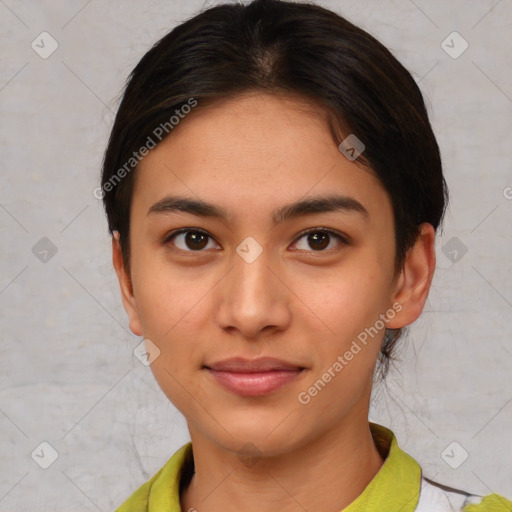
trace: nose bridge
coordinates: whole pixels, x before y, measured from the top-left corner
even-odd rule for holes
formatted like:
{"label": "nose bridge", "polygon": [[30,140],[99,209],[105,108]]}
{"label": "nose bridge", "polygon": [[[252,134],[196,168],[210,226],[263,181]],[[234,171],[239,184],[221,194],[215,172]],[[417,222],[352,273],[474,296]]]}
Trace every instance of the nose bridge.
{"label": "nose bridge", "polygon": [[269,264],[269,259],[266,251],[264,255],[263,249],[258,255],[258,251],[251,246],[247,251],[247,245],[243,246],[241,245],[237,248],[237,252],[233,262],[233,283],[234,285],[233,292],[242,294],[240,298],[246,297],[250,299],[255,296],[263,296],[269,292],[269,278],[271,273],[268,268]]}
{"label": "nose bridge", "polygon": [[273,274],[270,268],[272,259],[269,253],[253,239],[246,239],[237,247],[236,252],[233,256],[233,265],[224,282],[226,287],[222,296],[222,301],[218,310],[218,323],[224,328],[236,328],[245,337],[254,337],[261,330],[268,326],[279,327],[283,328],[285,323],[289,320],[289,313],[287,309],[285,294],[278,288],[283,286]]}
{"label": "nose bridge", "polygon": [[270,289],[272,285],[270,277],[271,273],[268,267],[270,262],[268,251],[264,251],[262,246],[250,240],[241,243],[237,248],[233,259],[232,284],[230,292],[233,303],[237,305],[246,315],[257,314],[257,309],[261,310],[263,303],[272,302],[272,294]]}

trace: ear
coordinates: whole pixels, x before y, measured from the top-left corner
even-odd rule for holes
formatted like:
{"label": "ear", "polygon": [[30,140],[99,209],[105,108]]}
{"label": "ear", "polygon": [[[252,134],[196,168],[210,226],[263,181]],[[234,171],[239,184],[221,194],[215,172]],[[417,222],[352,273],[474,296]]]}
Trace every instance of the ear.
{"label": "ear", "polygon": [[112,255],[113,263],[118,279],[120,286],[123,304],[129,318],[129,325],[132,332],[138,336],[142,336],[142,332],[132,285],[130,276],[126,269],[123,259],[119,237],[119,232],[114,231],[112,239]]}
{"label": "ear", "polygon": [[393,296],[393,303],[398,303],[403,307],[397,313],[395,317],[387,322],[386,327],[392,329],[398,329],[414,322],[420,315],[427,299],[434,273],[436,261],[435,246],[435,231],[432,225],[428,223],[422,223],[419,229],[419,234],[413,246],[408,250],[403,267],[394,287]]}

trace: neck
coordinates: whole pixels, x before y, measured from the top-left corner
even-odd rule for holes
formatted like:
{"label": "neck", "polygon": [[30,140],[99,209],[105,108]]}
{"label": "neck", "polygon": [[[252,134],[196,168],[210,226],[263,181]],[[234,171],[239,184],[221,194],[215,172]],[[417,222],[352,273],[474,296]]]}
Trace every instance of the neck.
{"label": "neck", "polygon": [[239,457],[191,430],[191,436],[194,453],[195,474],[181,496],[182,510],[196,510],[200,512],[224,512],[232,510],[259,511],[263,508],[269,512],[288,512],[300,510],[343,510],[361,494],[382,466],[383,460],[372,438],[367,417],[357,422],[339,425],[335,431],[330,431],[315,441],[288,453],[273,457],[261,457],[253,463],[242,462]]}

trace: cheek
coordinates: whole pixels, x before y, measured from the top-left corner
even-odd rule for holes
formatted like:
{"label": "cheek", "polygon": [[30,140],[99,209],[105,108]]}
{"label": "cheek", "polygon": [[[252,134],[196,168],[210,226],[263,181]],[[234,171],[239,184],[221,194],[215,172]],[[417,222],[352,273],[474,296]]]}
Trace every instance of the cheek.
{"label": "cheek", "polygon": [[385,312],[387,301],[386,276],[376,262],[372,264],[370,258],[358,258],[354,257],[352,262],[347,262],[343,265],[334,269],[330,272],[317,272],[314,278],[303,276],[295,279],[298,296],[302,298],[309,309],[321,323],[326,331],[336,338],[345,341],[355,336],[364,328],[374,324],[380,313]]}
{"label": "cheek", "polygon": [[151,340],[160,350],[159,357],[150,365],[154,376],[163,391],[175,405],[184,403],[191,398],[184,390],[192,391],[200,397],[200,392],[194,379],[195,371],[199,370],[204,362],[205,351],[204,340],[206,334],[212,330],[212,315],[209,314],[211,291],[218,281],[218,277],[211,270],[207,273],[197,268],[177,268],[164,259],[152,258],[143,263],[141,258],[134,277],[134,290],[143,336]]}
{"label": "cheek", "polygon": [[[307,279],[302,281],[298,295],[308,297],[306,304],[321,319],[321,323],[308,311],[308,318],[312,319],[309,327],[316,323],[323,328],[317,333],[313,354],[315,365],[310,379],[312,384],[318,380],[330,382],[321,393],[322,397],[316,404],[323,410],[338,402],[348,406],[361,395],[371,381],[376,361],[385,329],[379,315],[384,314],[388,308],[387,301],[388,297],[386,284],[388,276],[381,260],[370,252],[362,252],[352,258],[347,258],[343,265],[324,275],[319,274],[315,280]],[[340,413],[332,409],[331,414]]]}
{"label": "cheek", "polygon": [[350,273],[349,275],[339,275],[337,281],[324,288],[324,294],[316,294],[310,309],[321,312],[322,320],[327,327],[316,336],[314,350],[311,352],[315,361],[311,374],[303,390],[312,397],[312,408],[316,411],[311,420],[321,428],[322,422],[337,421],[361,399],[373,382],[373,374],[384,331],[380,324],[375,328],[379,315],[386,310],[382,306],[382,291],[377,276],[370,273],[366,275]]}
{"label": "cheek", "polygon": [[[190,409],[190,393],[200,400],[203,398],[195,378],[195,370],[199,370],[203,362],[204,350],[199,340],[204,339],[205,321],[210,317],[204,313],[208,290],[214,285],[214,279],[193,278],[190,273],[192,269],[178,271],[167,263],[153,259],[150,263],[139,265],[134,281],[134,292],[144,337],[150,339],[160,350],[159,355],[151,365],[151,370],[159,386],[171,402],[181,410]],[[189,414],[193,417],[196,413],[191,410]]]}
{"label": "cheek", "polygon": [[192,317],[197,321],[197,312],[201,307],[201,301],[209,289],[213,287],[215,283],[214,276],[208,274],[198,268],[187,267],[181,267],[171,264],[164,251],[145,251],[141,250],[138,254],[134,254],[132,278],[137,309],[141,322],[144,336],[157,339],[165,339],[186,325],[190,328]]}

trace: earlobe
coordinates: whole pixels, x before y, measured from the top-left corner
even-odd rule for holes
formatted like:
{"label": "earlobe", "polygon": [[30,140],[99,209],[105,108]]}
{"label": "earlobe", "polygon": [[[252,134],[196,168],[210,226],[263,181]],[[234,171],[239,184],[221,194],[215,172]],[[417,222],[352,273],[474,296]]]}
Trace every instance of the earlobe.
{"label": "earlobe", "polygon": [[420,315],[428,296],[434,273],[436,261],[435,250],[435,231],[432,225],[424,222],[420,227],[418,236],[414,245],[409,249],[400,275],[396,283],[392,301],[400,304],[402,308],[393,319],[389,320],[386,327],[392,329],[398,329],[413,323]]}
{"label": "earlobe", "polygon": [[124,263],[119,236],[119,232],[115,231],[114,230],[112,238],[112,257],[113,265],[117,275],[120,287],[123,304],[129,318],[129,323],[130,329],[136,336],[142,336],[142,332],[131,280],[130,276]]}

